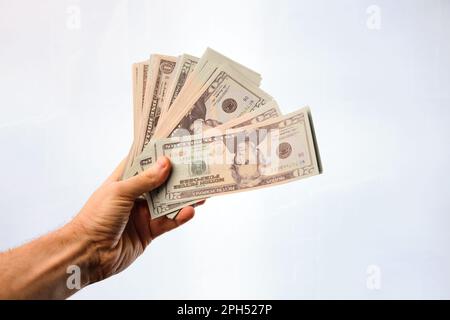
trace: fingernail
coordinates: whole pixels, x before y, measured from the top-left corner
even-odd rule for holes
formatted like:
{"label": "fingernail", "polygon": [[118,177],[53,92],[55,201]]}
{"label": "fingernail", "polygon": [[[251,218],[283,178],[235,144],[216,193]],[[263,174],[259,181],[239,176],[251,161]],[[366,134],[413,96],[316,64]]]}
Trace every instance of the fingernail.
{"label": "fingernail", "polygon": [[168,159],[166,157],[162,157],[157,160],[157,164],[161,169],[165,169],[168,165]]}

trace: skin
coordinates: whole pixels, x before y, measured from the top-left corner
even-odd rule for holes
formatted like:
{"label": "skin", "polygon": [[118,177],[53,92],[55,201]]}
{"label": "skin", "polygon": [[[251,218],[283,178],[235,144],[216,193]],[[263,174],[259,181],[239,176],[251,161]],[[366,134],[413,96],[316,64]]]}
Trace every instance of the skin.
{"label": "skin", "polygon": [[66,225],[59,229],[22,246],[0,254],[0,282],[2,286],[0,293],[0,299],[65,299],[78,290],[67,287],[67,280],[70,275],[68,267],[75,265],[79,267],[81,272],[81,288],[107,278],[124,270],[137,258],[154,239],[166,232],[176,228],[194,217],[194,207],[183,208],[174,220],[163,217],[151,220],[146,202],[138,199],[140,195],[161,185],[168,177],[170,170],[170,161],[166,158],[161,158],[154,166],[136,176],[126,180],[120,181],[126,161],[121,163],[107,180],[92,195],[76,217]]}

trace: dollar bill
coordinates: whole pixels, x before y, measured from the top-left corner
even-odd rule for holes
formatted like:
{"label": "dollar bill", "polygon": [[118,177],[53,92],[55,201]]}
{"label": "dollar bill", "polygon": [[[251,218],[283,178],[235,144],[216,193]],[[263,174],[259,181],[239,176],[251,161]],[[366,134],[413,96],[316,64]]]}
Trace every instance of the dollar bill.
{"label": "dollar bill", "polygon": [[259,86],[262,78],[260,74],[245,66],[233,60],[210,48],[207,48],[198,63],[198,68],[195,72],[199,72],[208,65],[214,65],[218,66],[219,65],[226,64],[231,66],[240,72],[245,77],[251,82],[257,86]]}
{"label": "dollar bill", "polygon": [[[238,128],[247,125],[253,125],[261,122],[268,121],[272,118],[275,118],[282,115],[275,101],[271,101],[266,105],[242,116],[226,123],[219,127],[205,131],[205,135],[213,135],[213,131],[218,132],[228,129]],[[188,205],[191,205],[200,200],[172,203],[168,206],[164,204],[158,205],[157,207],[153,207],[149,201],[149,208],[152,218],[155,218],[164,215],[170,218],[174,218],[180,209],[181,209]],[[133,170],[137,173],[142,171],[153,163],[155,156],[153,152],[154,149],[147,149],[147,151],[142,153],[137,160]],[[145,194],[146,199],[150,199],[150,194]],[[175,213],[167,213],[175,210]]]}
{"label": "dollar bill", "polygon": [[[153,217],[160,216],[159,209],[161,204],[168,205],[182,201],[189,201],[217,195],[250,190],[288,182],[318,174],[322,171],[309,108],[305,108],[296,112],[256,125],[237,129],[214,136],[198,137],[193,136],[164,139],[156,141],[154,145],[154,161],[161,156],[168,156],[172,162],[172,173],[166,184],[151,192],[147,198]],[[141,162],[142,168],[146,169],[146,164]]]}
{"label": "dollar bill", "polygon": [[[178,122],[172,130],[169,136],[177,136],[193,134],[196,127],[215,127],[223,124],[265,104],[273,98],[247,80],[244,76],[232,67],[227,65],[223,65],[216,69],[212,76],[195,96],[191,100],[175,119],[173,123]],[[167,126],[165,130],[169,130],[172,126]]]}
{"label": "dollar bill", "polygon": [[161,106],[164,100],[167,89],[172,79],[176,63],[176,57],[162,56],[156,55],[152,61],[152,78],[151,84],[147,83],[146,88],[145,98],[143,112],[143,123],[141,126],[142,135],[139,145],[139,152],[141,152],[151,139],[158,123],[159,118],[161,111]]}
{"label": "dollar bill", "polygon": [[194,71],[199,59],[193,56],[187,54],[183,54],[177,58],[176,67],[173,73],[173,77],[165,95],[166,96],[162,105],[161,108],[160,122],[165,123],[169,121],[166,117],[169,110],[173,103],[184,86],[189,75]]}
{"label": "dollar bill", "polygon": [[[139,139],[141,124],[143,118],[145,93],[146,91],[147,83],[150,77],[149,72],[150,74],[150,59],[137,64],[137,82],[135,91],[136,99],[134,109],[135,120],[134,131],[134,141],[139,141]],[[137,143],[134,152],[133,157],[137,155],[138,149]]]}
{"label": "dollar bill", "polygon": [[233,129],[253,125],[281,116],[282,114],[276,102],[273,99],[263,106],[259,108],[254,109],[247,113],[237,118],[228,121],[223,124],[218,126],[214,128],[219,132],[228,129]]}
{"label": "dollar bill", "polygon": [[[256,72],[219,53],[208,47],[197,64],[193,72],[191,73],[175,99],[172,103],[170,110],[168,110],[166,119],[170,119],[165,124],[167,125],[157,127],[154,136],[156,138],[161,138],[168,137],[180,119],[178,117],[190,110],[184,110],[186,106],[210,78],[218,68],[220,65],[227,65],[238,71],[241,75],[244,78],[255,86],[258,87],[261,81],[261,76]],[[179,119],[173,123],[172,119]]]}
{"label": "dollar bill", "polygon": [[138,97],[137,93],[138,83],[139,63],[134,63],[132,66],[132,82],[133,102],[133,119],[134,135],[134,139],[136,136],[137,127],[138,115],[137,113]]}
{"label": "dollar bill", "polygon": [[194,71],[199,60],[200,59],[190,55],[184,54],[178,59],[181,60],[177,62],[177,68],[173,83],[171,87],[168,92],[167,108],[168,110],[177,97],[186,82],[189,75]]}
{"label": "dollar bill", "polygon": [[135,127],[138,127],[133,143],[133,147],[126,164],[124,173],[122,178],[126,179],[136,174],[136,172],[133,168],[134,160],[143,150],[153,136],[161,114],[161,108],[165,101],[167,91],[173,80],[176,63],[177,58],[169,56],[152,55],[150,60],[139,64],[137,75],[137,89],[134,94],[138,97],[135,99],[137,106],[134,107],[135,113],[139,114]]}
{"label": "dollar bill", "polygon": [[141,88],[140,84],[142,80],[142,65],[145,61],[132,64],[132,81],[133,103],[133,142],[128,154],[124,172],[121,178],[124,178],[134,159],[137,154],[137,140],[139,132],[141,117],[142,119],[142,101],[140,98],[139,89]]}

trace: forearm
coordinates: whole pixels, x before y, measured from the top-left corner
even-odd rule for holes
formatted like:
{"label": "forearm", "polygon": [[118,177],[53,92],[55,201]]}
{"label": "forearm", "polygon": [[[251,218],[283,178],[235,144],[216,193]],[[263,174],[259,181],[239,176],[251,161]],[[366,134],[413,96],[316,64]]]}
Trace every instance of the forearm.
{"label": "forearm", "polygon": [[95,281],[97,277],[98,256],[86,236],[71,222],[62,228],[38,239],[15,249],[0,254],[0,283],[2,287],[0,291],[0,298],[5,299],[62,299],[71,295],[81,288]]}

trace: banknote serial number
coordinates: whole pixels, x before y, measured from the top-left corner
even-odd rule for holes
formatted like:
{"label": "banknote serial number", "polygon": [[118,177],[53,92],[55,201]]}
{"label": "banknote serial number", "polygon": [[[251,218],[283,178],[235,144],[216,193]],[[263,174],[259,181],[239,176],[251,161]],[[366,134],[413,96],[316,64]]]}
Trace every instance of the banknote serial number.
{"label": "banknote serial number", "polygon": [[177,314],[180,315],[193,315],[202,316],[205,318],[215,315],[225,315],[223,316],[232,315],[269,315],[272,310],[272,305],[268,304],[223,304],[219,307],[205,306],[189,306],[187,304],[178,307]]}

